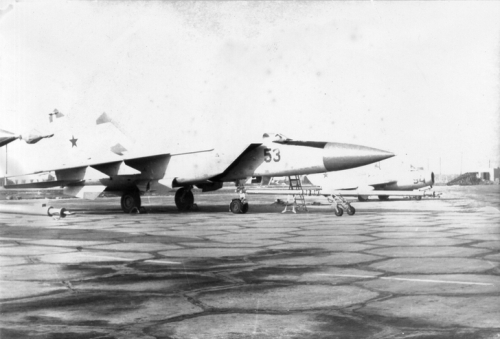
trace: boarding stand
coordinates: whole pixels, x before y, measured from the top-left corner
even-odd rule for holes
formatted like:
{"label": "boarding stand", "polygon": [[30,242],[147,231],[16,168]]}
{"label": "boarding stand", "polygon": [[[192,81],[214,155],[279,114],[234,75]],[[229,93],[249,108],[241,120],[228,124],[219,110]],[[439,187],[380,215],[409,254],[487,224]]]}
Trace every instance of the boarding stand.
{"label": "boarding stand", "polygon": [[[292,206],[291,212],[296,213],[296,208],[303,211],[308,212],[304,196],[304,191],[302,187],[300,178],[297,174],[296,176],[288,176],[289,182],[289,191],[297,191],[297,194],[291,194],[292,199],[288,198],[285,204],[285,209],[281,212],[283,213],[287,212],[288,206]],[[290,205],[287,203],[292,200]]]}

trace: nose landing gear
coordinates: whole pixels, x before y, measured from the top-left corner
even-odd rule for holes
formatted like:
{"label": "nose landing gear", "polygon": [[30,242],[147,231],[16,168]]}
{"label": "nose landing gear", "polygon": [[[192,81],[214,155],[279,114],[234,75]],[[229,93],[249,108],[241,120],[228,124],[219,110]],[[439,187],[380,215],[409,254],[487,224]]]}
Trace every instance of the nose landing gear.
{"label": "nose landing gear", "polygon": [[332,207],[334,208],[334,212],[336,216],[340,216],[339,217],[343,215],[344,211],[349,215],[354,215],[356,211],[354,207],[344,198],[340,195],[331,195],[327,197],[327,198],[330,203],[332,203]]}

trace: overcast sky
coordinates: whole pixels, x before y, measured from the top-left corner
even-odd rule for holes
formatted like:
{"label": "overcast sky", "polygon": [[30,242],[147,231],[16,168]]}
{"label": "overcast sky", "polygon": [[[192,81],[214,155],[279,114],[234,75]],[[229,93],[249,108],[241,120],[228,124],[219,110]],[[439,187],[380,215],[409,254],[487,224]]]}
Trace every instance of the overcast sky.
{"label": "overcast sky", "polygon": [[[118,2],[21,2],[0,1],[2,12],[0,23],[0,129],[18,132],[49,129],[48,114],[56,108],[67,115],[73,129],[59,133],[59,139],[43,140],[34,146],[17,141],[9,146],[9,162],[27,169],[44,167],[74,151],[67,135],[78,134],[80,151],[86,146],[80,128],[93,122],[103,112],[107,112],[128,131],[139,146],[154,145],[169,152],[173,145],[184,145],[195,148],[217,143],[260,138],[264,132],[279,132],[296,139],[354,143],[390,151],[398,155],[397,161],[405,161],[443,173],[460,173],[461,161],[463,170],[500,165],[500,2],[262,2]],[[5,165],[5,153],[2,149],[1,166]]]}

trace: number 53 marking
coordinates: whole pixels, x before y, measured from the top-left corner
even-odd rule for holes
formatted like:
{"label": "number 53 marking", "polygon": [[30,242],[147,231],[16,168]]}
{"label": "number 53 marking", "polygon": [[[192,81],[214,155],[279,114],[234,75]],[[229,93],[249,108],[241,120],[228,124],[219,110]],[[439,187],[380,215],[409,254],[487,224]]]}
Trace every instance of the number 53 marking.
{"label": "number 53 marking", "polygon": [[[264,160],[267,162],[271,162],[271,160],[278,162],[281,160],[280,151],[279,149],[275,149],[265,148],[264,151]],[[273,154],[270,153],[272,152]]]}

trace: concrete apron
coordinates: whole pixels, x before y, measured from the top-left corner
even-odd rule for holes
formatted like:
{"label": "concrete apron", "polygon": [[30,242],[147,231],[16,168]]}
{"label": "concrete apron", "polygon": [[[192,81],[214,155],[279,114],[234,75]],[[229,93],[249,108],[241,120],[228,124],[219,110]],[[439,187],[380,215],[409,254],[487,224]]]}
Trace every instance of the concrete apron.
{"label": "concrete apron", "polygon": [[[445,200],[397,201],[396,207],[390,202],[360,203],[354,216],[335,217],[328,206],[314,207],[309,213],[281,214],[281,206],[272,206],[273,198],[254,198],[249,215],[234,215],[227,212],[228,195],[197,196],[199,212],[179,213],[173,208],[160,206],[167,198],[150,198],[149,214],[129,215],[120,213],[116,199],[106,199],[100,207],[93,203],[88,211],[80,201],[80,213],[59,221],[36,216],[2,215],[0,227],[0,337],[155,338],[347,338],[387,337],[400,338],[494,338],[500,335],[500,254],[500,218],[498,213],[460,209],[459,204]],[[76,202],[60,200],[62,207]]]}

